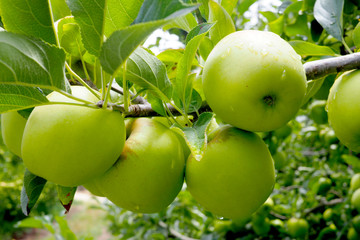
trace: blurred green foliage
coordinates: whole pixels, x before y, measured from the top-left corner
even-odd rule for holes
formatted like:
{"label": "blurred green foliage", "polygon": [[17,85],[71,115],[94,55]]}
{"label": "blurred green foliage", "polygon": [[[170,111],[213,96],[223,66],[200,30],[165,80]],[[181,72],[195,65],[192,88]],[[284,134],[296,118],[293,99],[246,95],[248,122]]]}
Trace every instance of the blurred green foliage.
{"label": "blurred green foliage", "polygon": [[[16,223],[26,217],[21,210],[20,199],[21,190],[23,185],[23,177],[25,168],[20,158],[9,151],[3,143],[1,136],[1,130],[0,132],[0,208],[0,239],[10,239],[15,232],[19,232],[16,234],[21,234],[15,226]],[[41,197],[37,203],[37,207],[31,215],[40,215],[59,212],[61,208],[60,204],[58,203],[56,189],[50,182],[45,189]]]}

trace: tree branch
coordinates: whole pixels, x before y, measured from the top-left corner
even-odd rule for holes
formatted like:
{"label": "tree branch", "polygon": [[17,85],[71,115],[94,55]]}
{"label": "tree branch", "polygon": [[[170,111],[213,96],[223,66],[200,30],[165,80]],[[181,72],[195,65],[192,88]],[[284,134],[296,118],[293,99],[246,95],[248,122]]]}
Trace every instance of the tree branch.
{"label": "tree branch", "polygon": [[359,68],[360,68],[360,53],[353,53],[355,54],[350,54],[342,56],[325,59],[308,62],[303,65],[306,73],[306,76],[308,80],[320,78],[332,73],[337,73],[354,69]]}
{"label": "tree branch", "polygon": [[[360,68],[360,53],[355,53],[342,56],[330,58],[308,62],[303,65],[306,73],[306,76],[308,80],[320,78],[329,74],[333,73],[337,73],[349,70]],[[134,104],[129,106],[129,112],[125,114],[128,117],[140,117],[161,116],[156,112],[154,111],[149,103],[143,98],[138,96],[134,101],[140,104]],[[200,108],[198,112],[201,113],[207,111],[212,111],[207,104]],[[173,114],[177,116],[180,115],[169,103],[167,106],[171,112]],[[122,110],[123,106],[113,105],[113,108],[116,109]],[[195,113],[190,114],[196,117]],[[118,92],[122,90],[117,89]]]}

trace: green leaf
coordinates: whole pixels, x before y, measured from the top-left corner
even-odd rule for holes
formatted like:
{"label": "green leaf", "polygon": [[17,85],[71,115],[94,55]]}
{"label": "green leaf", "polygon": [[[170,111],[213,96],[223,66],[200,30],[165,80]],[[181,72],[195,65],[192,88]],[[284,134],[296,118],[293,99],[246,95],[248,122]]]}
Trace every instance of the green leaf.
{"label": "green leaf", "polygon": [[130,25],[136,18],[140,10],[144,0],[135,0],[137,1],[129,0],[107,0],[106,4],[105,29],[105,36],[109,36],[115,31]]}
{"label": "green leaf", "polygon": [[173,129],[184,137],[190,149],[191,153],[195,158],[196,160],[200,161],[203,156],[207,143],[207,130],[209,125],[211,121],[214,116],[214,114],[209,112],[203,112],[199,117],[199,118],[191,128],[190,127],[186,127],[182,128],[178,125],[174,125]]}
{"label": "green leaf", "polygon": [[351,155],[345,155],[345,154],[341,156],[344,161],[349,165],[351,165],[354,171],[356,172],[360,172],[360,159],[355,156]]}
{"label": "green leaf", "polygon": [[44,228],[44,226],[42,220],[36,217],[28,217],[18,222],[16,225],[17,228]]}
{"label": "green leaf", "polygon": [[326,31],[335,38],[340,41],[342,41],[343,26],[342,17],[344,4],[344,0],[316,0],[314,7],[314,17]]}
{"label": "green leaf", "polygon": [[270,22],[269,23],[268,25],[271,32],[273,32],[279,35],[281,35],[283,33],[284,29],[284,15],[281,16],[275,20]]}
{"label": "green leaf", "polygon": [[85,50],[83,45],[82,42],[79,25],[76,23],[73,17],[67,17],[60,20],[57,25],[59,42],[60,42],[60,45],[66,52],[75,57],[80,57]]}
{"label": "green leaf", "polygon": [[38,40],[21,35],[7,32],[0,32],[0,84],[9,84],[29,86],[39,87],[54,90],[58,89],[66,91],[68,83],[65,76],[65,52],[61,49]]}
{"label": "green leaf", "polygon": [[209,0],[209,20],[208,22],[216,23],[214,27],[210,30],[210,39],[213,41],[214,45],[227,35],[236,31],[234,23],[231,17],[226,11],[223,7],[213,0]]}
{"label": "green leaf", "polygon": [[76,240],[78,239],[74,233],[73,233],[69,227],[67,222],[64,216],[56,216],[54,217],[59,226],[61,237],[62,235],[63,239],[70,240]]}
{"label": "green leaf", "polygon": [[250,6],[256,2],[256,0],[241,0],[239,6],[238,4],[238,9],[239,15],[243,15],[249,8]]}
{"label": "green leaf", "polygon": [[67,214],[67,211],[68,213],[70,209],[73,202],[73,201],[77,187],[66,187],[58,185],[57,186],[57,191],[60,202],[65,209]]}
{"label": "green leaf", "polygon": [[238,1],[239,0],[222,0],[221,2],[221,6],[227,11],[229,15],[231,15]]}
{"label": "green leaf", "polygon": [[310,30],[308,26],[307,15],[305,14],[301,15],[298,15],[294,24],[286,25],[285,27],[285,31],[286,35],[290,36],[304,36],[309,37],[310,35]]}
{"label": "green leaf", "polygon": [[175,0],[144,0],[143,4],[141,8],[137,17],[134,22],[135,24],[154,21],[165,19],[169,20],[170,19],[175,19],[178,17],[183,16],[194,10],[199,6],[195,5],[184,5],[183,1]]}
{"label": "green leaf", "polygon": [[307,84],[307,90],[305,96],[305,98],[303,100],[302,105],[306,104],[310,99],[312,97],[316,94],[321,87],[324,82],[324,79],[326,78],[319,78],[321,79],[312,80],[308,81]]}
{"label": "green leaf", "polygon": [[209,14],[209,5],[208,7],[209,0],[198,0],[197,2],[201,4],[199,7],[200,12],[203,18],[207,20],[208,20]]}
{"label": "green leaf", "polygon": [[206,33],[215,25],[212,23],[203,23],[199,25],[194,27],[189,33],[186,37],[185,44],[187,45],[191,39],[192,40],[195,37],[204,33]]}
{"label": "green leaf", "polygon": [[203,59],[205,61],[210,53],[214,47],[214,45],[212,41],[206,35],[201,42],[199,47],[199,51],[200,55]]}
{"label": "green leaf", "polygon": [[104,35],[108,37],[115,31],[130,25],[135,20],[144,0],[131,1],[127,0],[67,0],[67,2],[75,19],[80,26],[83,42],[86,49],[92,54],[98,57],[103,43]]}
{"label": "green leaf", "polygon": [[51,18],[49,5],[49,1],[38,0],[34,0],[30,2],[26,0],[0,0],[0,7],[1,17],[4,24],[6,30],[10,32],[18,33],[34,37],[39,38],[47,42],[52,44],[56,44],[56,39]]}
{"label": "green leaf", "polygon": [[86,49],[92,54],[98,56],[103,42],[104,29],[105,11],[105,0],[67,0],[67,3],[70,9],[72,14],[79,25],[81,29],[81,33],[83,42]]}
{"label": "green leaf", "polygon": [[27,217],[28,215],[38,199],[47,181],[44,179],[33,174],[26,169],[24,175],[24,184],[21,193],[21,207],[23,212]]}
{"label": "green leaf", "polygon": [[352,38],[354,43],[357,48],[360,48],[360,23],[358,23],[352,33]]}
{"label": "green leaf", "polygon": [[277,19],[278,17],[274,12],[268,11],[260,11],[259,13],[264,16],[267,20],[269,22],[271,22]]}
{"label": "green leaf", "polygon": [[185,50],[183,57],[179,61],[176,74],[176,79],[174,83],[174,97],[180,100],[180,105],[177,105],[183,109],[185,114],[189,112],[189,106],[192,100],[193,92],[192,94],[193,89],[192,78],[188,77],[192,65],[192,61],[195,57],[198,48],[205,35],[211,30],[212,24],[202,24],[193,29],[189,34],[190,39],[187,44]]}
{"label": "green leaf", "polygon": [[314,44],[309,42],[299,40],[295,40],[289,42],[294,49],[299,55],[304,56],[337,56],[338,54],[331,48],[327,46],[322,46]]}
{"label": "green leaf", "polygon": [[[154,55],[150,53],[146,50],[142,48],[138,48],[129,58],[126,63],[126,79],[130,81],[139,86],[161,100],[168,101],[171,95],[171,90],[172,88],[171,83],[167,76],[166,71],[165,65],[158,59]],[[122,78],[120,73],[119,76],[116,80],[122,85]]]}
{"label": "green leaf", "polygon": [[29,108],[36,106],[41,105],[48,102],[47,98],[37,89],[32,87],[12,85],[8,84],[0,84],[0,113],[4,113],[10,111],[16,111]]}
{"label": "green leaf", "polygon": [[188,13],[188,14],[177,18],[172,21],[168,24],[166,24],[163,28],[164,31],[166,31],[172,28],[178,28],[186,31],[189,32],[195,27],[197,26],[197,22],[195,18],[192,13]]}
{"label": "green leaf", "polygon": [[51,0],[51,7],[54,19],[54,22],[58,21],[58,20],[67,16],[70,16],[71,14],[69,7],[67,5],[65,0]]}
{"label": "green leaf", "polygon": [[[153,31],[169,22],[173,19],[183,15],[185,15],[197,8],[197,6],[193,6],[175,5],[180,8],[173,8],[173,5],[168,8],[163,9],[163,6],[158,6],[159,12],[150,17],[147,16],[149,10],[157,5],[151,1],[145,0],[142,9],[139,14],[137,21],[142,21],[149,20],[152,22],[141,23],[133,25],[117,31],[112,34],[103,45],[100,56],[100,61],[105,71],[106,71],[112,75],[120,68],[123,63],[131,54]],[[158,17],[166,17],[163,19],[152,21]],[[150,9],[143,9],[144,6]],[[157,3],[162,2],[161,0],[157,1]]]}
{"label": "green leaf", "polygon": [[150,104],[152,108],[154,111],[162,116],[166,116],[168,115],[164,106],[163,101],[159,98],[151,94],[147,96],[147,100]]}

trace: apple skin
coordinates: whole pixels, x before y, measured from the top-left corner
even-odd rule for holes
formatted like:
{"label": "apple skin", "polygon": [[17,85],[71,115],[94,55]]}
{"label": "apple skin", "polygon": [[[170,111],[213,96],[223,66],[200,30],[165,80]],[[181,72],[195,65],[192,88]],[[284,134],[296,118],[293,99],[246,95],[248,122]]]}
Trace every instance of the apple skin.
{"label": "apple skin", "polygon": [[[108,110],[91,108],[80,106],[56,104],[58,105],[48,105],[36,107],[30,115],[25,128],[22,143],[22,155],[24,163],[30,172],[56,184],[71,187],[80,185],[88,181],[105,173],[116,161],[120,155],[124,145],[126,132],[124,123],[124,119],[120,113]],[[58,93],[54,92],[48,95],[49,101],[64,102],[77,102]],[[91,95],[87,96],[83,89],[76,87],[72,89],[73,95],[90,99]]]}
{"label": "apple skin", "polygon": [[194,199],[206,209],[215,214],[227,218],[243,221],[249,219],[254,212],[266,201],[273,189],[275,181],[275,173],[273,161],[270,153],[264,142],[256,133],[248,132],[227,125],[221,127],[213,134],[216,134],[208,144],[202,159],[198,162],[194,157],[190,156],[187,162],[185,177],[187,187]]}
{"label": "apple skin", "polygon": [[157,121],[146,118],[137,118],[132,124],[130,137],[126,140],[124,149],[118,161],[105,174],[94,180],[98,189],[101,189],[102,194],[119,207],[135,212],[148,213],[153,213],[158,212],[166,208],[175,198],[181,189],[184,181],[184,174],[185,162],[182,144],[174,132]]}
{"label": "apple skin", "polygon": [[24,130],[27,120],[17,112],[15,110],[14,112],[10,112],[1,114],[1,128],[2,136],[4,143],[10,151],[20,157],[21,157],[21,143]]}
{"label": "apple skin", "polygon": [[243,30],[227,35],[216,45],[206,60],[203,71],[203,89],[207,102],[216,115],[225,122],[244,130],[256,132],[271,131],[281,127],[294,117],[302,104],[306,91],[307,83],[304,69],[301,62],[301,58],[287,42],[274,33],[254,30]]}
{"label": "apple skin", "polygon": [[360,130],[359,126],[360,118],[360,105],[358,104],[360,101],[360,73],[359,69],[354,71],[346,72],[339,77],[331,88],[327,102],[327,106],[329,122],[333,129],[337,137],[346,147],[355,152],[360,152]]}

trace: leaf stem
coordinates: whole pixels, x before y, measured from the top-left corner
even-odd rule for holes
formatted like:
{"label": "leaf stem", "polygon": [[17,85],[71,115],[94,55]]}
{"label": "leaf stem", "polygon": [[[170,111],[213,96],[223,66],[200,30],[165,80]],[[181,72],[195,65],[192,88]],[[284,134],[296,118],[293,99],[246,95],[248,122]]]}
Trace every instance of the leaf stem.
{"label": "leaf stem", "polygon": [[44,105],[66,105],[79,106],[92,108],[99,109],[99,107],[93,103],[82,104],[80,103],[64,102],[50,102],[50,101],[43,104]]}
{"label": "leaf stem", "polygon": [[124,102],[124,106],[125,112],[128,112],[129,108],[129,90],[127,86],[126,71],[127,61],[125,60],[123,67],[123,92]]}
{"label": "leaf stem", "polygon": [[106,81],[104,75],[104,73],[101,66],[100,67],[100,76],[101,84],[102,88],[101,86],[102,94],[101,98],[104,102],[106,95],[106,84],[107,86]]}
{"label": "leaf stem", "polygon": [[60,49],[61,45],[60,47],[60,42],[58,36],[56,28],[55,29],[54,17],[52,9],[51,2],[50,0],[46,1],[48,2],[49,9],[51,21],[54,34],[56,42],[56,44]]}
{"label": "leaf stem", "polygon": [[90,77],[87,70],[85,62],[83,58],[83,54],[82,56],[81,51],[80,45],[77,39],[76,42],[80,56],[80,58],[83,68],[86,78],[87,79],[90,81]]}
{"label": "leaf stem", "polygon": [[184,117],[189,125],[190,126],[192,126],[192,122],[189,120],[188,116],[183,113],[181,109],[176,106],[175,104],[170,101],[170,105]]}
{"label": "leaf stem", "polygon": [[98,93],[93,89],[80,77],[73,71],[69,65],[65,62],[65,66],[68,72],[73,76],[74,76],[77,81],[78,81],[85,87],[94,95],[99,99],[100,99],[100,97]]}
{"label": "leaf stem", "polygon": [[348,53],[352,54],[353,52],[350,47],[349,47],[344,39],[345,38],[342,38],[342,42],[345,48],[348,52]]}
{"label": "leaf stem", "polygon": [[109,85],[107,89],[106,88],[106,93],[103,103],[103,108],[106,109],[110,98],[111,90],[111,86],[113,82],[113,81],[112,79],[109,83]]}
{"label": "leaf stem", "polygon": [[67,93],[68,92],[62,91],[56,90],[56,91],[65,96],[76,101],[77,101],[87,104],[93,104],[92,102],[76,97],[71,94]]}

